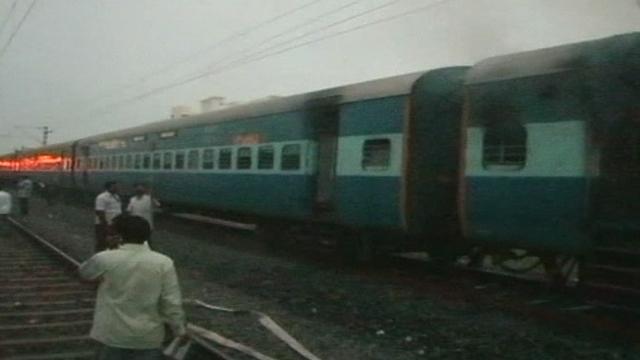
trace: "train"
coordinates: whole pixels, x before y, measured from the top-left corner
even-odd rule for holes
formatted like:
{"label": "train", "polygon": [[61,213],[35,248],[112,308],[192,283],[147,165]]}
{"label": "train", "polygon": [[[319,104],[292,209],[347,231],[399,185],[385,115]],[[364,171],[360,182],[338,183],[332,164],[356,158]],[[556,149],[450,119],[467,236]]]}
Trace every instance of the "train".
{"label": "train", "polygon": [[380,250],[425,249],[435,258],[449,260],[473,253],[490,253],[500,261],[532,255],[542,260],[548,271],[563,275],[588,261],[592,273],[617,271],[608,259],[640,253],[640,247],[634,240],[640,232],[640,33],[629,33],[606,38],[490,58],[473,65],[442,68],[297,95],[243,104],[184,118],[172,119],[0,156],[0,176],[5,178],[26,175],[55,187],[96,194],[106,180],[117,180],[130,193],[132,183],[150,183],[155,195],[172,207],[222,215],[254,222],[269,234],[281,234],[284,228],[301,227],[335,230],[340,243],[354,256],[365,259]]}

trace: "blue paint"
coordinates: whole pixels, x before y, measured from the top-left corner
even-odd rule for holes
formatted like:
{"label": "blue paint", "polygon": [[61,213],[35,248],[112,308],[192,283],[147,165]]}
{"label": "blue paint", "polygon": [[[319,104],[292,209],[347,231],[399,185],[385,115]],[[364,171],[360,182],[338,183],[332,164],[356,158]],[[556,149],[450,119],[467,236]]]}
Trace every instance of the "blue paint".
{"label": "blue paint", "polygon": [[512,248],[527,248],[548,251],[571,253],[578,253],[585,250],[588,245],[587,213],[588,183],[586,178],[574,177],[466,177],[465,184],[466,223],[472,239],[482,244]]}
{"label": "blue paint", "polygon": [[407,96],[395,96],[345,104],[340,107],[340,136],[365,135],[391,133],[399,133],[403,132],[403,128],[407,105]]}
{"label": "blue paint", "polygon": [[341,176],[336,179],[336,208],[338,222],[352,226],[386,228],[401,228],[400,201],[400,195],[401,181],[399,177],[342,176]]}
{"label": "blue paint", "polygon": [[283,217],[300,220],[311,218],[314,182],[311,176],[254,175],[195,173],[166,173],[104,172],[92,174],[91,184],[94,189],[105,181],[114,179],[120,183],[123,192],[130,192],[132,183],[141,182],[148,183],[153,189],[154,195],[165,202],[226,211],[231,211],[273,217]]}

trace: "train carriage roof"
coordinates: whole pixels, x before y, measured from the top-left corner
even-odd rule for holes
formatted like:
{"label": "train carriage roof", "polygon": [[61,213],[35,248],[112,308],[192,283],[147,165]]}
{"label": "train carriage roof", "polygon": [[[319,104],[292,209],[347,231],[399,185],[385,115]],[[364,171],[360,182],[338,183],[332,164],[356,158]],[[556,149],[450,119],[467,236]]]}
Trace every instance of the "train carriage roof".
{"label": "train carriage roof", "polygon": [[636,32],[601,39],[566,45],[489,58],[476,64],[468,74],[466,84],[471,85],[510,80],[527,77],[539,76],[565,72],[602,64],[634,61],[640,65],[640,33]]}
{"label": "train carriage roof", "polygon": [[418,72],[376,80],[303,94],[284,97],[278,97],[262,101],[257,101],[230,107],[216,111],[177,119],[170,119],[98,135],[82,139],[80,143],[89,143],[117,138],[128,137],[141,134],[156,133],[225,121],[244,119],[266,115],[311,108],[372,99],[384,97],[410,94],[413,83],[426,72]]}

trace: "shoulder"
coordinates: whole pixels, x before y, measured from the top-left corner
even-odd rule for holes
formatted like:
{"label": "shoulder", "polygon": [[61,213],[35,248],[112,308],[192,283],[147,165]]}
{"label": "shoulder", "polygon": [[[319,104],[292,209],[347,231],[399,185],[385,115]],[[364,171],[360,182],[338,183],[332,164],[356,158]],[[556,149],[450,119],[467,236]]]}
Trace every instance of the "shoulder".
{"label": "shoulder", "polygon": [[175,266],[173,260],[169,257],[161,253],[152,250],[148,250],[149,252],[149,258],[153,259],[156,262],[161,264],[165,266],[171,267]]}

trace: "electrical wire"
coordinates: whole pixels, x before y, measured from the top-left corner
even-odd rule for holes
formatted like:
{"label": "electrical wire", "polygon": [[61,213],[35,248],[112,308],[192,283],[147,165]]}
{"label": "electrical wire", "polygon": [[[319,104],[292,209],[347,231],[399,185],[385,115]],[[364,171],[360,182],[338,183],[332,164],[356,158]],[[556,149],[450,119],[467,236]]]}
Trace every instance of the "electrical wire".
{"label": "electrical wire", "polygon": [[[121,106],[130,103],[135,102],[165,91],[174,88],[214,75],[220,74],[241,66],[291,51],[295,49],[323,41],[376,25],[421,12],[426,11],[443,4],[454,0],[440,0],[433,3],[397,14],[353,27],[348,29],[329,34],[321,37],[258,56],[248,57],[244,59],[239,59],[220,68],[209,71],[188,77],[188,78],[155,88],[139,95],[109,105],[109,107]],[[264,53],[264,50],[259,51]]]}
{"label": "electrical wire", "polygon": [[15,10],[17,3],[18,0],[14,0],[12,4],[6,17],[0,26],[0,36],[4,31],[4,30]]}
{"label": "electrical wire", "polygon": [[93,101],[113,93],[130,89],[137,86],[174,68],[187,63],[194,61],[195,58],[215,50],[232,41],[240,39],[259,29],[276,22],[279,20],[317,4],[326,0],[314,0],[288,10],[264,21],[239,31],[228,36],[204,48],[194,52],[160,68],[140,77],[126,85],[109,90],[104,95],[86,101]]}
{"label": "electrical wire", "polygon": [[0,59],[3,59],[2,58],[6,52],[23,25],[35,6],[37,4],[38,0],[33,0],[29,7],[21,19],[17,26],[11,34],[8,40],[5,44],[0,51]]}

